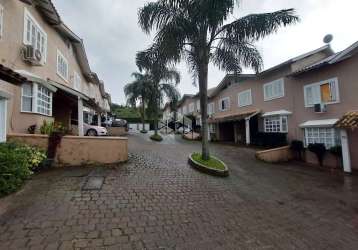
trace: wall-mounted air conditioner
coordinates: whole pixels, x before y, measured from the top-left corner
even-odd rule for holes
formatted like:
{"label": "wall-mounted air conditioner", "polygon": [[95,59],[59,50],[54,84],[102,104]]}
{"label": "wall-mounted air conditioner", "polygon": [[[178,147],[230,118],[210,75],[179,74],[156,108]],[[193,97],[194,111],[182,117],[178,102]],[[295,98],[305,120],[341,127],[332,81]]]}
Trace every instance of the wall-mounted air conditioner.
{"label": "wall-mounted air conditioner", "polygon": [[23,49],[23,51],[22,52],[24,61],[31,64],[35,66],[39,66],[41,65],[42,55],[40,50],[34,48],[34,46],[30,45],[26,45]]}

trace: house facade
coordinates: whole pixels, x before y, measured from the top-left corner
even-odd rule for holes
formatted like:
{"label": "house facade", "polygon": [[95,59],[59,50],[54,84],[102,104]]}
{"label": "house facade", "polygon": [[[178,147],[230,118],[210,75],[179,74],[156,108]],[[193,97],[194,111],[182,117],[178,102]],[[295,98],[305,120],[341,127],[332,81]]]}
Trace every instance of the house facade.
{"label": "house facade", "polygon": [[102,116],[109,112],[109,106],[110,96],[105,92],[104,85],[90,68],[82,39],[72,32],[62,21],[53,4],[50,0],[41,1],[37,0],[29,1],[14,0],[12,1],[0,0],[1,15],[0,20],[0,63],[25,78],[23,83],[15,85],[4,82],[0,85],[0,91],[8,96],[7,101],[7,133],[27,133],[30,126],[35,125],[37,132],[44,121],[54,121],[62,124],[70,130],[77,126],[76,134],[83,135],[83,127],[84,117],[88,114],[96,117],[99,124]]}

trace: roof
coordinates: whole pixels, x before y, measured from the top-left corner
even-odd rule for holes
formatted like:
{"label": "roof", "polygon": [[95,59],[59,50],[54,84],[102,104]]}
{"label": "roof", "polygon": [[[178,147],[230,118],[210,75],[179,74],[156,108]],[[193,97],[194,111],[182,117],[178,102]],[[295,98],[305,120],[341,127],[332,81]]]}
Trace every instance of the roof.
{"label": "roof", "polygon": [[195,96],[191,94],[184,94],[183,96],[178,103],[177,106],[180,106],[185,100],[189,98],[193,98]]}
{"label": "roof", "polygon": [[227,74],[217,87],[211,89],[210,96],[208,90],[208,97],[213,97],[219,93],[220,91],[231,83],[229,80],[229,79],[233,78],[236,80],[246,80],[251,78],[255,78],[257,76],[254,74]]}
{"label": "roof", "polygon": [[292,113],[291,111],[283,110],[279,110],[277,111],[267,112],[263,114],[262,113],[262,117],[276,116],[279,115],[291,115]]}
{"label": "roof", "polygon": [[302,73],[306,72],[323,67],[323,66],[335,64],[347,59],[354,55],[354,54],[358,52],[358,42],[356,42],[344,50],[334,54],[312,65],[308,66],[293,73],[290,75],[298,75]]}
{"label": "roof", "polygon": [[16,72],[9,68],[1,64],[0,65],[0,79],[10,83],[18,84],[23,82],[27,80],[26,77],[23,76],[17,72]]}
{"label": "roof", "polygon": [[301,124],[300,125],[301,128],[312,127],[333,127],[338,121],[338,119],[327,119],[323,120],[313,120],[307,121]]}
{"label": "roof", "polygon": [[57,90],[57,88],[53,86],[45,79],[41,78],[41,77],[27,71],[23,70],[15,70],[15,72],[16,72],[24,77],[26,77],[27,80],[25,81],[30,82],[34,82],[39,84],[53,92],[56,92]]}
{"label": "roof", "polygon": [[343,128],[354,129],[358,128],[358,111],[351,111],[349,112],[348,112],[337,122],[335,126],[339,128]]}
{"label": "roof", "polygon": [[216,116],[212,118],[209,118],[208,122],[211,123],[225,122],[236,121],[244,120],[245,118],[250,117],[250,118],[255,114],[259,114],[260,112],[260,110],[256,109],[254,110],[238,113],[233,115],[229,114],[231,115]]}

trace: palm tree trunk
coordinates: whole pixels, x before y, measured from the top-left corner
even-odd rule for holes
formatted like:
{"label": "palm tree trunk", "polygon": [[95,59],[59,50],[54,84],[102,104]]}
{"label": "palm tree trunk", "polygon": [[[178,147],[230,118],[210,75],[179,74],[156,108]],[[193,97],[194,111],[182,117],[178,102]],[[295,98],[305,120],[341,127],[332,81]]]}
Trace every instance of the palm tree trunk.
{"label": "palm tree trunk", "polygon": [[[157,135],[158,135],[158,119],[159,103],[159,97],[157,97],[161,94],[157,93],[157,95],[155,99],[155,104],[154,104],[155,106],[154,117],[155,115],[154,120],[154,134]],[[156,89],[159,91],[160,91],[158,86]]]}
{"label": "palm tree trunk", "polygon": [[143,99],[142,100],[142,131],[145,131],[145,103]]}
{"label": "palm tree trunk", "polygon": [[202,128],[202,157],[205,161],[210,159],[209,145],[208,140],[208,136],[207,107],[208,107],[207,102],[207,96],[208,74],[208,63],[202,62],[201,62],[199,66],[199,82],[200,104],[201,108]]}

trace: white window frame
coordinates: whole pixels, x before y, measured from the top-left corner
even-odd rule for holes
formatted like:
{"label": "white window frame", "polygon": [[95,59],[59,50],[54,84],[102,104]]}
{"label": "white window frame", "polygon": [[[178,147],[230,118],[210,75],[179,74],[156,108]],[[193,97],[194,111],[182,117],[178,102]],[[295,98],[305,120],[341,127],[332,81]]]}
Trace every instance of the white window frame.
{"label": "white window frame", "polygon": [[186,115],[188,111],[188,110],[186,105],[185,104],[182,108],[182,112],[184,112],[181,114]]}
{"label": "white window frame", "polygon": [[[26,8],[24,8],[24,16],[23,43],[26,45],[34,45],[35,47],[36,48],[40,50],[42,54],[42,58],[40,63],[43,65],[46,63],[47,59],[47,34],[41,26]],[[35,28],[35,34],[36,32],[35,39],[35,44],[33,44],[31,36],[31,31],[28,31],[28,20],[30,20],[31,26],[32,24]],[[37,41],[38,37],[38,32],[43,36],[43,40]],[[39,49],[37,45],[38,44],[42,45],[43,50],[41,50],[41,46]],[[30,32],[30,36],[28,41],[27,36],[28,32]]]}
{"label": "white window frame", "polygon": [[215,113],[215,104],[216,103],[212,102],[208,104],[207,111],[208,115],[216,114]]}
{"label": "white window frame", "polygon": [[[52,116],[52,101],[53,103],[52,96],[52,92],[48,89],[47,88],[37,84],[37,86],[36,109],[37,113],[48,116]],[[45,111],[41,111],[42,108]],[[48,108],[47,106],[48,104]]]}
{"label": "white window frame", "polygon": [[200,104],[200,100],[197,100],[196,102],[196,106],[197,112],[200,112],[201,109]]}
{"label": "white window frame", "polygon": [[78,91],[81,91],[82,80],[80,74],[79,74],[75,71],[74,70],[73,83],[74,89]]}
{"label": "white window frame", "polygon": [[[281,98],[285,96],[285,82],[283,78],[270,82],[263,85],[264,99],[264,101],[270,101],[272,100]],[[272,93],[272,96],[268,96],[268,93],[266,91],[266,87],[271,86],[272,88],[272,92],[274,92],[275,86],[277,84],[281,84],[282,86],[282,93],[276,93],[278,94]]]}
{"label": "white window frame", "polygon": [[322,103],[322,98],[321,94],[319,97],[320,101],[317,103],[311,104],[309,103],[307,90],[310,88],[315,87],[320,87],[320,86],[328,83],[329,84],[332,82],[336,83],[335,84],[335,88],[336,94],[335,92],[336,99],[337,100],[325,103],[325,104],[331,105],[329,104],[335,104],[340,103],[339,83],[339,82],[337,77],[334,78],[333,78],[315,83],[310,84],[306,85],[303,87],[304,95],[304,99],[305,107],[308,108],[314,107],[315,104],[319,104]]}
{"label": "white window frame", "polygon": [[[265,133],[288,133],[288,117],[283,115],[279,115],[275,116],[269,116],[264,118],[264,129]],[[272,131],[272,129],[269,129],[267,125],[268,121],[274,119],[279,122],[279,131]],[[285,121],[286,127],[285,129],[283,125]]]}
{"label": "white window frame", "polygon": [[[36,83],[24,83],[21,87],[21,104],[20,102],[21,108],[21,112],[24,113],[32,113],[52,117],[53,101],[53,92],[48,89],[47,88]],[[27,110],[23,110],[23,97],[31,98],[32,102],[32,104],[31,111]],[[46,96],[50,99],[49,102],[40,99],[39,94],[43,94],[44,93],[39,93],[39,88],[43,88],[49,91],[49,96]],[[39,111],[39,106],[41,109],[39,102],[44,101],[50,105],[49,111],[49,115],[48,113]],[[32,96],[24,96],[23,89],[23,85],[25,84],[30,85],[32,89]]]}
{"label": "white window frame", "polygon": [[[243,91],[239,93],[238,94],[238,107],[242,107],[249,106],[253,104],[252,97],[252,90],[250,89]],[[249,102],[247,103],[242,104],[242,102],[240,105],[240,99],[241,99],[243,95],[247,95],[245,94],[249,94]],[[240,97],[241,95],[241,98]]]}
{"label": "white window frame", "polygon": [[4,33],[4,8],[0,3],[0,41],[3,37]]}
{"label": "white window frame", "polygon": [[[225,97],[220,99],[218,105],[219,103],[219,110],[222,112],[230,110],[230,97]],[[228,107],[225,107],[223,110],[222,106],[222,102],[224,101],[228,101]]]}
{"label": "white window frame", "polygon": [[[330,148],[335,146],[340,145],[339,139],[338,138],[339,134],[338,130],[332,127],[306,127],[308,128],[304,128],[304,139],[305,147],[308,147],[309,144],[316,143],[323,143],[326,147],[326,149],[330,149]],[[332,140],[332,146],[328,148],[328,141],[327,143],[328,138]],[[311,135],[309,138],[309,130],[317,130],[317,132],[315,133],[311,132],[312,137]],[[329,129],[332,136],[333,137],[327,137],[327,131]],[[322,137],[320,135],[325,134],[326,136]],[[321,130],[325,130],[324,132]],[[318,136],[314,136],[314,134],[316,135]],[[313,140],[313,142],[310,141]]]}
{"label": "white window frame", "polygon": [[195,103],[193,102],[194,103],[190,103],[188,107],[190,108],[188,108],[189,112],[189,113],[193,113],[195,110]]}
{"label": "white window frame", "polygon": [[[5,142],[6,142],[7,126],[7,99],[3,98],[0,95],[0,104],[3,103],[3,110],[0,110],[0,116],[3,115],[3,119],[1,124],[0,122],[1,129],[0,127],[0,131],[2,131],[2,135],[0,132],[0,143]],[[3,114],[1,114],[1,111],[3,111]],[[1,116],[0,119],[1,121]]]}
{"label": "white window frame", "polygon": [[[57,75],[61,77],[61,78],[67,82],[68,81],[69,69],[69,65],[68,61],[65,56],[61,53],[61,51],[57,49],[57,67],[56,65],[57,70],[55,71],[57,71]],[[63,75],[63,71],[62,73],[60,67],[59,63],[59,59],[62,59],[64,63],[65,63],[67,67],[66,70],[65,75]]]}

